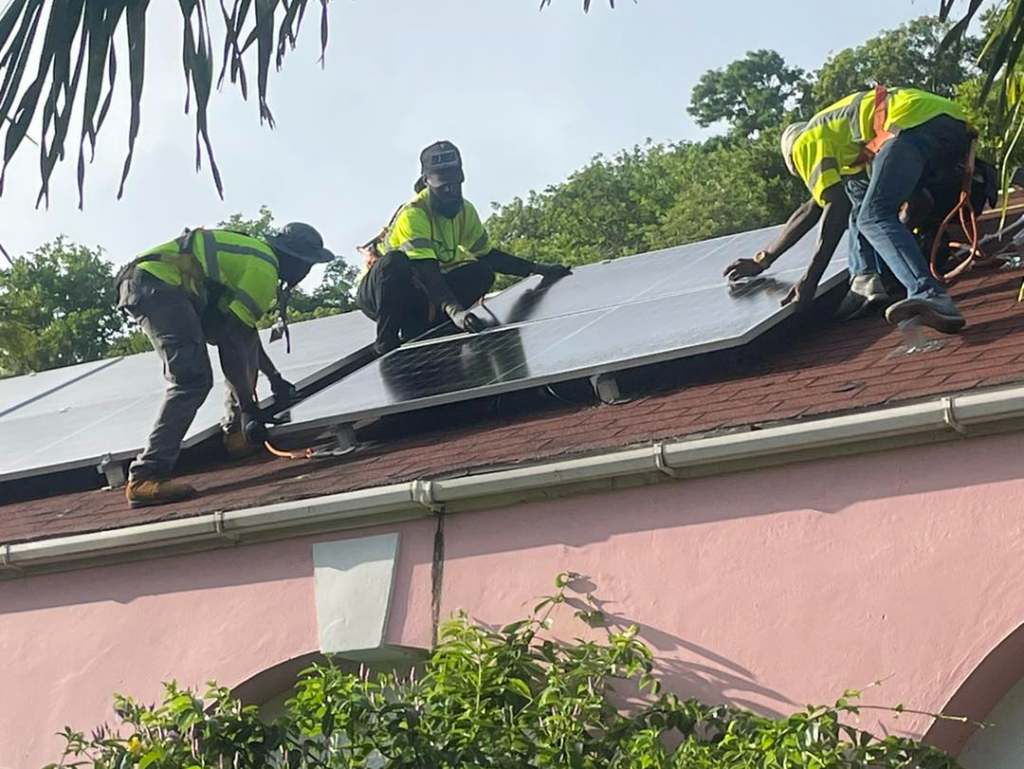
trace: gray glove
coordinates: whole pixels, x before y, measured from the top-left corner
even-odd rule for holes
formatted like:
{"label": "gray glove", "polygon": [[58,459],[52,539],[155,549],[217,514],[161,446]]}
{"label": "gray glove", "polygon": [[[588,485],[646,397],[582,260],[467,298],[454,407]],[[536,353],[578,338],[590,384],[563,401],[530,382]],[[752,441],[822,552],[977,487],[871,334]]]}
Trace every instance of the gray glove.
{"label": "gray glove", "polygon": [[480,318],[470,311],[462,308],[458,304],[449,303],[442,306],[444,311],[458,329],[472,333],[480,333],[487,328],[487,324]]}

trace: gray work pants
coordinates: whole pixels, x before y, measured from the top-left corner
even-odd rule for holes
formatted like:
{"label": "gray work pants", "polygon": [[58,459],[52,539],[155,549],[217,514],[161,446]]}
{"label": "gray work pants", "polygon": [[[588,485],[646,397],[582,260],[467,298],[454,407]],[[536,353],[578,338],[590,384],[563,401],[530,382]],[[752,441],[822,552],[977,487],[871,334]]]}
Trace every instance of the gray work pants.
{"label": "gray work pants", "polygon": [[170,476],[181,450],[181,443],[195,416],[213,386],[213,376],[200,316],[187,290],[162,282],[143,270],[133,269],[121,283],[119,289],[119,307],[126,309],[139,323],[163,363],[163,373],[168,385],[159,413],[144,450],[129,467],[129,475],[132,480],[158,479]]}
{"label": "gray work pants", "polygon": [[164,377],[169,385],[146,447],[129,468],[130,479],[169,478],[180,453],[182,441],[212,387],[213,377],[207,346],[208,336],[216,343],[226,382],[226,415],[222,421],[224,431],[238,429],[241,410],[250,406],[258,372],[259,340],[257,332],[232,315],[220,319],[215,328],[206,327],[189,294],[185,289],[167,284],[144,271],[132,270],[119,287],[119,306],[127,310],[140,324],[163,363]]}
{"label": "gray work pants", "polygon": [[232,313],[220,319],[217,331],[208,337],[216,344],[223,373],[225,377],[225,415],[220,423],[225,432],[237,431],[240,427],[241,410],[251,408],[254,403],[254,392],[257,385],[260,344],[258,332],[243,322]]}

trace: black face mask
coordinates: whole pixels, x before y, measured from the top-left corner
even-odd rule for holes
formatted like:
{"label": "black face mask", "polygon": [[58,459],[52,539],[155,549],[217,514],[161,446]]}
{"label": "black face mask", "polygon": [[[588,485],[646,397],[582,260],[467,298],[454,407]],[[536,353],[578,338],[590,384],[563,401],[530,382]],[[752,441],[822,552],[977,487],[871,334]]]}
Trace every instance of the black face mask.
{"label": "black face mask", "polygon": [[431,207],[438,214],[447,218],[454,218],[462,210],[463,200],[460,183],[450,183],[438,187],[430,186]]}

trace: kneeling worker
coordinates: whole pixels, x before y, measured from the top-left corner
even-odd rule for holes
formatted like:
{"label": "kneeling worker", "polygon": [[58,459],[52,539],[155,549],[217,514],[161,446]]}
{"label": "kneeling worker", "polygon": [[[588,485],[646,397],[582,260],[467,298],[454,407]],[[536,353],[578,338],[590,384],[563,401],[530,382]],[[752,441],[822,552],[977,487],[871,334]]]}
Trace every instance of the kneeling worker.
{"label": "kneeling worker", "polygon": [[477,333],[487,328],[485,321],[468,309],[489,291],[497,273],[525,277],[534,274],[557,279],[571,273],[564,265],[535,263],[494,248],[474,206],[462,197],[463,170],[460,152],[450,141],[440,141],[424,149],[420,156],[421,176],[416,185],[417,195],[397,211],[385,233],[361,248],[368,264],[357,290],[357,305],[377,326],[375,351],[382,355],[427,331],[447,316],[459,330]]}
{"label": "kneeling worker", "polygon": [[[921,323],[951,334],[963,328],[965,320],[943,287],[934,279],[911,231],[900,220],[900,209],[931,174],[964,162],[973,139],[961,108],[952,101],[924,91],[909,88],[887,89],[879,85],[874,90],[856,93],[824,109],[808,122],[790,125],[782,135],[782,151],[789,170],[805,182],[813,198],[793,215],[777,242],[751,260],[741,260],[726,268],[730,277],[754,274],[766,268],[820,219],[818,243],[808,271],[795,288],[792,299],[809,302],[841,237],[849,224],[851,291],[863,292],[868,302],[882,292],[873,263],[876,254],[907,289],[907,298],[888,307],[885,318],[895,324],[916,316]],[[870,179],[854,179],[870,163]]]}
{"label": "kneeling worker", "polygon": [[214,382],[206,343],[216,344],[229,393],[228,414],[224,424],[227,447],[240,441],[259,446],[266,438],[266,429],[253,396],[259,370],[267,374],[276,397],[288,399],[295,389],[281,377],[263,350],[255,327],[260,318],[278,304],[278,282],[291,288],[304,278],[313,264],[331,261],[335,256],[324,247],[320,234],[308,224],[290,223],[278,234],[261,240],[228,230],[195,229],[134,259],[119,275],[119,305],[138,321],[162,361],[169,387],[145,449],[130,466],[126,495],[131,508],[181,501],[196,495],[193,486],[170,479],[185,435]]}

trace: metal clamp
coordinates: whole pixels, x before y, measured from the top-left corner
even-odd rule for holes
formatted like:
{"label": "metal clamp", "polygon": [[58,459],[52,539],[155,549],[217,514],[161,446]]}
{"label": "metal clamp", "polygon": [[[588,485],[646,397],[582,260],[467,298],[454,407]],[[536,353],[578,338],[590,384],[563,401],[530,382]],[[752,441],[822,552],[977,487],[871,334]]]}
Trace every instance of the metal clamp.
{"label": "metal clamp", "polygon": [[331,427],[330,434],[333,439],[333,443],[315,447],[307,451],[306,456],[310,459],[317,459],[341,457],[353,452],[357,448],[358,442],[352,424],[345,423]]}
{"label": "metal clamp", "polygon": [[12,571],[18,574],[22,573],[23,569],[19,566],[11,562],[10,553],[11,545],[8,543],[4,543],[0,548],[0,569],[4,569]]}
{"label": "metal clamp", "polygon": [[628,403],[630,399],[622,397],[620,391],[617,379],[614,374],[608,373],[601,373],[590,376],[589,380],[595,394],[601,402],[607,405],[617,405]]}
{"label": "metal clamp", "polygon": [[102,457],[101,461],[96,467],[97,473],[105,476],[110,489],[117,489],[125,487],[127,483],[127,478],[124,463],[114,461],[111,454],[108,453]]}

